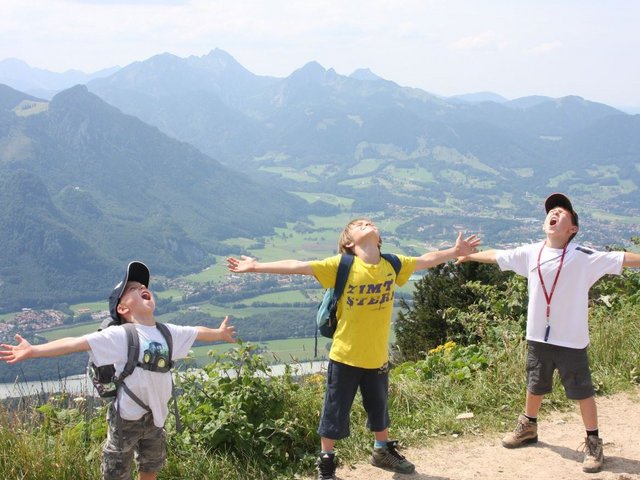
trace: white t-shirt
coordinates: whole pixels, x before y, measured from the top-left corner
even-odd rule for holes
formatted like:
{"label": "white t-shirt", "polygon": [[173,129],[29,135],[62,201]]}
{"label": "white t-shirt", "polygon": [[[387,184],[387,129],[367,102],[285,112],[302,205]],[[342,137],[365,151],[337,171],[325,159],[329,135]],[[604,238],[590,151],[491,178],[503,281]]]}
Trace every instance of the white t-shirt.
{"label": "white t-shirt", "polygon": [[[171,372],[162,373],[149,371],[142,368],[135,368],[131,375],[125,379],[126,386],[147,405],[153,414],[154,423],[158,428],[163,426],[168,414],[168,403],[171,397],[172,389],[172,383]],[[124,326],[113,326],[100,331],[84,335],[90,346],[90,359],[97,366],[114,364],[118,376],[126,364],[128,343]],[[135,324],[140,342],[139,362],[143,363],[147,353],[147,359],[164,355],[165,359],[168,355],[168,347],[162,333],[154,326],[147,326]],[[195,327],[166,324],[172,336],[173,347],[172,356],[174,360],[186,357],[197,336],[197,331]],[[118,389],[118,404],[121,417],[127,420],[139,420],[147,411],[137,404],[123,389]]]}
{"label": "white t-shirt", "polygon": [[[598,252],[571,242],[567,248],[562,268],[550,304],[549,331],[548,344],[579,349],[585,348],[589,343],[588,318],[588,292],[592,285],[605,274],[620,274],[623,268],[624,252]],[[529,299],[526,338],[533,341],[544,342],[547,303],[537,269],[538,256],[544,241],[507,250],[496,250],[497,263],[501,270],[511,270],[518,274],[528,278]],[[540,261],[542,275],[548,296],[550,295],[562,255],[562,249],[556,249],[545,246]]]}

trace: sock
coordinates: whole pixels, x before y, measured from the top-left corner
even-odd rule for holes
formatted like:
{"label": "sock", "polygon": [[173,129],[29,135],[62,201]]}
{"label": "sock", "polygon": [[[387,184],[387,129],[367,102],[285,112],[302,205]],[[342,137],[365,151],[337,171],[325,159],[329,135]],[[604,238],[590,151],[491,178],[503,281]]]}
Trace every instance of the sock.
{"label": "sock", "polygon": [[525,414],[523,415],[532,423],[537,423],[537,417],[531,417]]}
{"label": "sock", "polygon": [[595,430],[586,430],[586,432],[587,436],[592,436],[599,437],[599,430],[597,429],[593,429]]}
{"label": "sock", "polygon": [[383,441],[375,440],[374,444],[374,448],[380,448],[387,447],[387,445],[388,441]]}

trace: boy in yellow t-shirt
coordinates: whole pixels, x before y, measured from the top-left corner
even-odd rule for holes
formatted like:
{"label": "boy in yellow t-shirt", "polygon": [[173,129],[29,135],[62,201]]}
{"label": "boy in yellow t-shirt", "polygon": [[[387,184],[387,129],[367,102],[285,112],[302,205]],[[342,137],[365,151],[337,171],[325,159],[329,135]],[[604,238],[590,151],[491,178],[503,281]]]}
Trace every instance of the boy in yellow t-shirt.
{"label": "boy in yellow t-shirt", "polygon": [[[321,437],[321,452],[318,462],[319,479],[335,479],[335,461],[334,446],[336,441],[348,437],[350,412],[355,395],[359,387],[368,417],[368,428],[374,432],[375,442],[371,464],[400,473],[413,473],[415,466],[397,452],[397,441],[389,441],[388,429],[390,422],[387,405],[388,393],[388,342],[395,286],[405,284],[414,271],[433,267],[449,260],[475,252],[480,241],[474,234],[464,240],[460,232],[454,247],[444,250],[426,253],[419,257],[398,256],[401,262],[401,268],[397,276],[391,264],[381,257],[380,248],[382,243],[379,230],[370,219],[360,218],[352,221],[344,228],[339,240],[339,252],[355,255],[344,292],[339,301],[337,312],[338,322],[330,351],[325,398],[318,432]],[[336,255],[323,260],[311,261],[285,260],[263,263],[246,256],[227,258],[228,269],[235,273],[258,273],[314,275],[324,288],[334,287],[340,256]]]}

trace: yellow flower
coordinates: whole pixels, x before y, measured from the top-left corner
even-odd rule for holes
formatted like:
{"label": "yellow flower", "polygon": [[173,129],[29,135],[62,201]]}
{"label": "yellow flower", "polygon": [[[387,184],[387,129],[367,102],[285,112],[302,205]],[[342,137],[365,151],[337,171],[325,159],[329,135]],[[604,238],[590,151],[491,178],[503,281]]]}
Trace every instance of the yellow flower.
{"label": "yellow flower", "polygon": [[447,341],[444,345],[440,345],[433,349],[429,350],[428,354],[436,354],[444,350],[445,352],[449,352],[455,348],[456,347],[456,343],[452,341]]}

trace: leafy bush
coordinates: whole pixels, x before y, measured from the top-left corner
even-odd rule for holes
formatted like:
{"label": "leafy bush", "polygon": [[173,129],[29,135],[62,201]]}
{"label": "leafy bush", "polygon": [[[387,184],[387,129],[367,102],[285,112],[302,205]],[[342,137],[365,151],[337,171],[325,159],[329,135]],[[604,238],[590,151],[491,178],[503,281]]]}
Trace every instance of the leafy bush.
{"label": "leafy bush", "polygon": [[411,302],[402,299],[400,303],[401,307],[395,323],[396,337],[396,353],[401,360],[417,360],[423,357],[425,353],[452,338],[463,338],[459,335],[466,330],[464,326],[456,321],[457,317],[445,314],[449,308],[464,309],[481,299],[477,290],[468,287],[468,281],[479,281],[483,284],[502,286],[510,275],[500,272],[497,266],[472,262],[457,264],[450,262],[433,268],[416,284]]}
{"label": "leafy bush", "polygon": [[452,340],[429,351],[425,359],[413,362],[409,361],[402,364],[392,370],[392,377],[403,376],[417,380],[430,380],[440,375],[448,375],[451,379],[461,381],[470,379],[475,371],[486,368],[489,364],[487,348],[477,345],[459,346]]}
{"label": "leafy bush", "polygon": [[[167,422],[170,443],[167,464],[158,477],[162,480],[203,479],[207,480],[282,479],[298,478],[312,471],[319,440],[316,432],[324,388],[324,374],[298,377],[293,366],[281,377],[273,376],[254,346],[242,344],[230,352],[214,356],[205,370],[180,373],[179,385],[184,391],[178,403],[186,429],[181,434],[175,431],[173,415]],[[522,332],[526,305],[526,286],[521,278],[513,276],[500,286],[471,281],[466,286],[477,300],[465,307],[445,308],[441,313],[446,322],[456,326],[455,335],[416,359],[393,367],[390,374],[389,405],[393,436],[410,445],[430,446],[436,436],[473,435],[510,429],[523,406],[526,383],[526,341]],[[99,458],[106,427],[104,411],[66,396],[55,396],[35,405],[23,400],[14,401],[11,408],[0,408],[0,478],[34,480],[62,479],[91,480],[99,477]],[[614,276],[600,281],[590,307],[591,345],[589,349],[593,380],[599,395],[629,390],[640,383],[640,315],[638,292],[639,272],[627,271],[624,286]],[[344,464],[359,461],[370,455],[372,436],[366,427],[366,416],[359,397],[354,403],[351,418],[351,436],[338,444],[338,454]],[[546,396],[541,415],[551,410],[575,408],[556,380],[554,391]],[[460,413],[473,413],[460,420]]]}
{"label": "leafy bush", "polygon": [[[314,433],[317,423],[317,409],[309,409],[309,401],[317,404],[321,398],[320,394],[309,395],[310,391],[302,392],[300,384],[294,381],[292,370],[288,369],[283,376],[271,376],[269,368],[262,357],[255,354],[256,346],[249,344],[242,345],[225,354],[212,354],[212,361],[201,370],[191,370],[183,374],[180,383],[183,393],[180,400],[180,412],[186,429],[176,440],[177,448],[186,450],[195,446],[210,453],[223,452],[232,456],[239,461],[250,459],[262,470],[280,474],[291,471],[293,465],[304,462],[310,465],[315,457],[310,452],[316,451],[319,438]],[[319,398],[315,402],[306,396]]]}
{"label": "leafy bush", "polygon": [[465,286],[476,299],[473,304],[460,307],[454,306],[444,309],[443,317],[453,333],[449,338],[464,344],[473,343],[480,343],[494,345],[499,345],[505,341],[505,337],[514,337],[521,338],[525,329],[527,313],[528,296],[526,278],[515,275],[509,275],[505,281],[498,285],[486,284],[476,281],[468,282]]}

